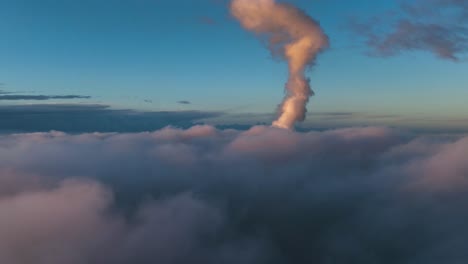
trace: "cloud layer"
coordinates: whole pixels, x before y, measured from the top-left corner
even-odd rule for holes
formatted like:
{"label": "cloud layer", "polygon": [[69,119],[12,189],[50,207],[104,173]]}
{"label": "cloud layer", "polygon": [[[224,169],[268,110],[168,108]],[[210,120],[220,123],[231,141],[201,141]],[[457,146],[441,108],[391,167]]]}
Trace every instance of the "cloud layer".
{"label": "cloud layer", "polygon": [[207,126],[197,126],[186,130],[167,128],[150,133],[124,134],[103,134],[99,133],[70,135],[59,132],[7,135],[0,137],[0,262],[24,264],[35,263],[59,264],[120,263],[395,263],[465,263],[468,259],[465,252],[468,233],[465,227],[468,217],[466,212],[468,175],[467,156],[468,138],[461,136],[418,136],[378,127],[357,128],[301,133],[260,126],[244,131],[220,130]]}

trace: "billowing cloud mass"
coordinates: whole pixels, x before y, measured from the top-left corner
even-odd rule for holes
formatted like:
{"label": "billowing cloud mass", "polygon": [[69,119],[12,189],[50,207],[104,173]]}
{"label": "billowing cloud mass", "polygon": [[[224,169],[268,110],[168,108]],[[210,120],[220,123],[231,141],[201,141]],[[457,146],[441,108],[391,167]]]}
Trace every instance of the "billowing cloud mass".
{"label": "billowing cloud mass", "polygon": [[359,35],[363,36],[371,50],[371,54],[381,56],[391,56],[396,55],[404,51],[428,51],[443,59],[457,61],[464,58],[468,50],[468,1],[464,0],[410,0],[401,4],[401,10],[384,15],[379,15],[372,18],[367,21],[358,20],[353,22],[353,28]]}
{"label": "billowing cloud mass", "polygon": [[465,209],[468,201],[468,137],[451,135],[420,136],[380,127],[353,128],[303,133],[271,127],[256,126],[246,131],[218,130],[209,126],[196,126],[186,130],[167,128],[155,132],[128,134],[116,133],[65,134],[58,132],[2,135],[0,141],[0,263],[30,264],[157,263],[321,263],[467,263],[466,251],[468,214]]}
{"label": "billowing cloud mass", "polygon": [[289,77],[286,87],[286,93],[285,98],[279,110],[279,117],[272,125],[284,128],[292,128],[296,122],[305,120],[306,108],[310,96],[314,94],[310,87],[309,80],[305,75],[305,70],[307,66],[313,64],[318,53],[328,46],[328,38],[324,33],[317,22],[302,11],[291,5],[284,3],[278,3],[274,0],[233,0],[231,3],[231,14],[241,22],[243,27],[260,35],[267,38],[271,52],[275,55],[279,54],[283,58],[288,61],[289,71]]}

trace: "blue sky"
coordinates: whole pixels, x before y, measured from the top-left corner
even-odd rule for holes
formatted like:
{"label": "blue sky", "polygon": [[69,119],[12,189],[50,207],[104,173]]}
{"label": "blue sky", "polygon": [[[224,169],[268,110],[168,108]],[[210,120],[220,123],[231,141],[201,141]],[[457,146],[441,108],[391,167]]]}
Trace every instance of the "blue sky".
{"label": "blue sky", "polygon": [[[0,36],[0,82],[4,83],[0,90],[33,94],[67,95],[71,94],[91,96],[91,99],[78,99],[66,102],[109,105],[116,108],[156,111],[167,110],[171,111],[184,110],[221,111],[235,114],[250,113],[273,113],[283,95],[283,87],[287,75],[285,63],[272,58],[268,50],[251,34],[243,30],[237,22],[230,17],[225,1],[205,0],[82,0],[0,0]],[[349,17],[368,18],[390,10],[398,10],[396,1],[358,0],[354,1],[336,0],[325,1],[295,0],[289,2],[297,5],[319,21],[331,40],[331,48],[321,55],[316,66],[309,73],[312,86],[316,93],[308,107],[310,113],[348,112],[359,113],[362,119],[374,115],[371,121],[377,124],[387,123],[391,125],[429,122],[434,126],[462,126],[468,119],[467,63],[444,60],[424,51],[406,52],[387,58],[367,56],[365,44],[349,30]],[[33,101],[4,102],[0,104],[27,104]],[[378,116],[399,116],[390,120]],[[190,101],[192,104],[178,104],[182,100]],[[46,103],[63,102],[59,100],[51,100]]]}

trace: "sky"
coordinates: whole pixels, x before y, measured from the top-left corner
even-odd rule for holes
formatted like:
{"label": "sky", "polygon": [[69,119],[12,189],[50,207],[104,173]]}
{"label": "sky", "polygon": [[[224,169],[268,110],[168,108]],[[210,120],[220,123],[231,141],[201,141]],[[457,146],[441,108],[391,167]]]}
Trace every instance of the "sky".
{"label": "sky", "polygon": [[[362,264],[468,264],[468,210],[468,108],[467,99],[468,0],[291,0],[286,3],[273,0],[232,0],[231,12],[227,0],[0,0],[0,201],[0,263],[27,264],[181,264],[192,263],[225,264],[357,263]],[[308,105],[307,120],[294,126],[302,117],[309,93],[307,77],[315,93]],[[279,119],[276,112],[280,103],[282,112]]]}
{"label": "sky", "polygon": [[[4,37],[0,43],[0,79],[4,100],[0,100],[0,105],[57,104],[104,105],[112,109],[123,109],[135,111],[186,111],[221,112],[226,114],[204,121],[216,124],[236,123],[241,124],[270,123],[284,94],[283,90],[287,77],[287,66],[285,62],[273,57],[265,46],[252,33],[246,32],[230,14],[227,1],[219,0],[92,0],[77,1],[67,0],[0,0],[0,34]],[[319,127],[370,124],[380,124],[394,126],[427,127],[439,129],[464,129],[468,114],[468,106],[465,99],[468,95],[468,65],[462,55],[458,61],[444,58],[424,48],[409,48],[388,56],[375,56],[369,53],[369,46],[353,22],[365,23],[376,17],[394,17],[404,13],[400,2],[364,0],[351,1],[337,0],[326,1],[294,0],[289,2],[299,7],[319,22],[330,39],[330,48],[320,55],[316,64],[308,72],[315,95],[308,106],[309,117],[304,124]],[[9,98],[10,93],[15,95],[52,96],[45,98]]]}

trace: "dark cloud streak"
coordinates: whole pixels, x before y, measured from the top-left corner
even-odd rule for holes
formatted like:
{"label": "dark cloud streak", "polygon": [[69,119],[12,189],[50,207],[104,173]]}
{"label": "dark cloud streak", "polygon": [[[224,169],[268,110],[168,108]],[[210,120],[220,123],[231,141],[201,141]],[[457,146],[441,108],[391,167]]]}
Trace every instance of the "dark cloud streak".
{"label": "dark cloud streak", "polygon": [[187,111],[172,111],[146,112],[112,109],[107,106],[103,105],[61,104],[49,104],[39,105],[24,105],[0,106],[0,131],[34,132],[55,130],[73,133],[88,132],[131,132],[150,131],[162,128],[169,125],[186,128],[195,125],[199,119],[217,117],[223,113],[215,112]]}
{"label": "dark cloud streak", "polygon": [[[89,99],[92,97],[90,96],[70,95],[0,95],[0,101],[10,100],[8,101],[17,100],[31,100],[40,101],[58,99],[64,100],[73,99]],[[2,94],[1,92],[0,90],[0,94]]]}
{"label": "dark cloud streak", "polygon": [[365,39],[365,42],[371,49],[369,54],[384,57],[393,56],[405,51],[416,51],[418,50],[431,52],[440,58],[455,61],[459,61],[468,51],[468,2],[464,0],[414,0],[403,3],[399,11],[390,15],[384,15],[376,16],[366,21],[358,19],[352,20],[351,24],[352,30]]}

